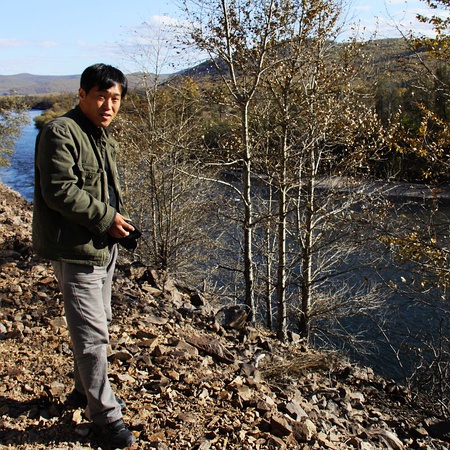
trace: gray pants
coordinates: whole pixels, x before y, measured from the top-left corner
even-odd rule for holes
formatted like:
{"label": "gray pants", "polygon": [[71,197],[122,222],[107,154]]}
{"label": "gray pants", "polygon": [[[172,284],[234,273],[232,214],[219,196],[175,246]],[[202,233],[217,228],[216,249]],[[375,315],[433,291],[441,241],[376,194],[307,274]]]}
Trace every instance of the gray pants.
{"label": "gray pants", "polygon": [[117,255],[117,245],[114,245],[108,265],[104,267],[75,264],[57,261],[51,261],[63,296],[65,313],[74,351],[74,369],[75,389],[86,395],[88,400],[87,415],[93,422],[101,425],[113,422],[122,417],[121,409],[116,400],[108,379],[107,346],[109,342],[108,326],[112,318],[111,305],[111,286]]}

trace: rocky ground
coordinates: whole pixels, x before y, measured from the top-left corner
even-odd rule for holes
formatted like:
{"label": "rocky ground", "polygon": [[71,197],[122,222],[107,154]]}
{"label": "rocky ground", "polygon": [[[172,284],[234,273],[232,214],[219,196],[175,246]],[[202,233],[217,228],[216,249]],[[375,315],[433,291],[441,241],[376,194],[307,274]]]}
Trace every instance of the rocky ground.
{"label": "rocky ground", "polygon": [[[118,393],[127,403],[124,415],[138,441],[135,448],[178,449],[402,449],[450,449],[450,423],[415,404],[407,391],[377,376],[369,369],[355,366],[334,355],[305,350],[300,344],[279,344],[267,330],[251,327],[246,324],[239,309],[221,307],[208,296],[173,281],[147,267],[124,263],[118,268],[113,301],[115,320],[111,327],[110,378]],[[65,402],[67,394],[72,390],[70,344],[59,295],[50,265],[33,254],[30,241],[31,205],[0,183],[0,449],[77,449],[102,447],[93,435],[82,410],[69,407]]]}

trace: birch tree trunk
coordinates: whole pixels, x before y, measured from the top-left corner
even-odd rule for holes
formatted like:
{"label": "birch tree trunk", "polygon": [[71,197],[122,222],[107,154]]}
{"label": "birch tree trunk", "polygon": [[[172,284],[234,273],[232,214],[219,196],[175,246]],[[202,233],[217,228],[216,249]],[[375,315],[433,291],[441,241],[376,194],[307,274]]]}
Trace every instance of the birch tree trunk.
{"label": "birch tree trunk", "polygon": [[249,311],[248,321],[254,322],[256,314],[254,283],[253,250],[253,213],[251,187],[252,189],[251,171],[252,155],[251,146],[249,140],[248,117],[248,101],[241,106],[241,112],[242,134],[244,151],[242,180],[243,184],[244,220],[244,269],[245,291],[245,303]]}
{"label": "birch tree trunk", "polygon": [[279,213],[278,224],[278,255],[277,278],[277,337],[282,341],[286,341],[287,331],[287,319],[286,296],[286,232],[287,204],[286,186],[287,160],[287,139],[286,128],[283,137],[280,166],[279,194],[278,195],[278,209]]}

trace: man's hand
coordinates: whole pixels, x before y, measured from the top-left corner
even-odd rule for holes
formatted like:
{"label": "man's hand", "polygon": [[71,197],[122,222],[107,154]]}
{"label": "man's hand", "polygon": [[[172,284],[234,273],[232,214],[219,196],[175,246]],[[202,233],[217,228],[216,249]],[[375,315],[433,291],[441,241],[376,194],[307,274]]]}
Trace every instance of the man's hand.
{"label": "man's hand", "polygon": [[134,227],[128,223],[124,217],[120,213],[116,213],[113,223],[108,231],[108,234],[117,239],[120,239],[129,235],[129,232],[134,230]]}

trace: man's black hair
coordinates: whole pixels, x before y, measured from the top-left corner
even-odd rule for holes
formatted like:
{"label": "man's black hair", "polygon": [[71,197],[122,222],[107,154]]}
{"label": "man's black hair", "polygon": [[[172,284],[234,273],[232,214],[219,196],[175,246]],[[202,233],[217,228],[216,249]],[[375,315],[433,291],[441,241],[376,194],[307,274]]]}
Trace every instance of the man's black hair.
{"label": "man's black hair", "polygon": [[88,94],[91,89],[97,86],[99,90],[106,90],[118,83],[122,87],[121,98],[125,97],[127,92],[128,84],[126,76],[118,69],[110,65],[99,63],[88,67],[82,73],[80,81],[80,87]]}

